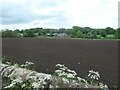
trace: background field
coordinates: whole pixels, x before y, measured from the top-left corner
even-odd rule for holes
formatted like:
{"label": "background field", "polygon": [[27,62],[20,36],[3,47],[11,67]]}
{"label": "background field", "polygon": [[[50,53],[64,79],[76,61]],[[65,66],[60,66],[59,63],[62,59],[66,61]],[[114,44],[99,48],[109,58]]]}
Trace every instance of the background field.
{"label": "background field", "polygon": [[85,76],[90,69],[96,70],[100,72],[102,81],[110,86],[117,85],[118,75],[118,42],[114,40],[90,40],[70,39],[63,39],[37,38],[4,38],[3,41],[3,56],[6,56],[6,59],[20,64],[25,62],[26,61],[30,61],[34,62],[36,66],[36,70],[40,72],[51,73],[55,70],[55,65],[58,63],[64,64],[77,72],[80,77]]}

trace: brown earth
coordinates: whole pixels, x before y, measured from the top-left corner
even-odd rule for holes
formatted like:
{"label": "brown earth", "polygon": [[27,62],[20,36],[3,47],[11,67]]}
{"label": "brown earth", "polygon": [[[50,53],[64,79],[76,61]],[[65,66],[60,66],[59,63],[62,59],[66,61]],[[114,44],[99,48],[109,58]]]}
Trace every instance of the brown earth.
{"label": "brown earth", "polygon": [[3,40],[2,46],[3,44],[3,55],[1,56],[6,56],[7,60],[9,60],[13,62],[21,64],[25,62],[25,61],[29,61],[34,62],[36,66],[36,70],[40,72],[50,73],[54,71],[56,69],[55,66],[58,63],[64,64],[70,68],[76,71],[80,77],[87,75],[87,72],[92,69],[95,70],[99,71],[99,72],[101,75],[101,79],[102,81],[110,86],[116,86],[118,83],[118,41],[112,40],[90,40],[70,39],[63,39],[37,38],[10,38],[12,39],[5,38]]}

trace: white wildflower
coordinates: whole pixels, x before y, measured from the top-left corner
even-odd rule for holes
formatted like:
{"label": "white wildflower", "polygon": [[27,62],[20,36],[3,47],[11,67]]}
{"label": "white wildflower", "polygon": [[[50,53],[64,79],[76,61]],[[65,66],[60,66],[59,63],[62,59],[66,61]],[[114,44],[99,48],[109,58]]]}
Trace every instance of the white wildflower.
{"label": "white wildflower", "polygon": [[90,70],[88,76],[89,77],[92,79],[97,80],[99,80],[100,76],[99,72],[97,71]]}
{"label": "white wildflower", "polygon": [[81,78],[81,82],[85,82],[84,83],[88,84],[88,83],[85,79]]}
{"label": "white wildflower", "polygon": [[49,87],[50,88],[54,88],[51,84]]}
{"label": "white wildflower", "polygon": [[65,83],[69,83],[69,80],[65,78],[62,78],[62,81]]}
{"label": "white wildflower", "polygon": [[32,85],[32,87],[38,89],[39,88],[39,84],[35,82],[33,82]]}
{"label": "white wildflower", "polygon": [[82,78],[78,77],[77,76],[77,80],[81,82]]}
{"label": "white wildflower", "polygon": [[60,67],[64,67],[64,65],[58,64],[55,66]]}
{"label": "white wildflower", "polygon": [[25,83],[20,86],[23,88],[27,85]]}
{"label": "white wildflower", "polygon": [[55,88],[59,88],[58,84],[57,86],[56,84]]}
{"label": "white wildflower", "polygon": [[35,63],[27,61],[24,63],[27,65],[33,65]]}
{"label": "white wildflower", "polygon": [[11,83],[11,84],[3,88],[5,89],[15,87],[13,86],[17,83]]}
{"label": "white wildflower", "polygon": [[99,83],[100,88],[103,89],[107,89],[108,87],[105,83],[105,86],[103,83]]}
{"label": "white wildflower", "polygon": [[10,62],[6,62],[6,64],[11,65],[11,63]]}
{"label": "white wildflower", "polygon": [[73,78],[74,80],[75,76],[73,74],[69,73],[67,76],[67,78]]}
{"label": "white wildflower", "polygon": [[21,83],[23,82],[21,77],[17,77],[17,78],[12,81],[12,82]]}
{"label": "white wildflower", "polygon": [[45,80],[50,80],[52,77],[50,74],[49,75],[45,75]]}
{"label": "white wildflower", "polygon": [[108,88],[108,86],[106,85],[104,85],[104,88]]}
{"label": "white wildflower", "polygon": [[99,83],[100,88],[103,89],[104,87],[103,83]]}
{"label": "white wildflower", "polygon": [[15,68],[20,66],[18,64],[14,64],[14,68]]}
{"label": "white wildflower", "polygon": [[72,73],[74,76],[78,74],[73,70],[68,69],[68,72]]}
{"label": "white wildflower", "polygon": [[85,84],[85,88],[88,88],[87,84],[86,86]]}

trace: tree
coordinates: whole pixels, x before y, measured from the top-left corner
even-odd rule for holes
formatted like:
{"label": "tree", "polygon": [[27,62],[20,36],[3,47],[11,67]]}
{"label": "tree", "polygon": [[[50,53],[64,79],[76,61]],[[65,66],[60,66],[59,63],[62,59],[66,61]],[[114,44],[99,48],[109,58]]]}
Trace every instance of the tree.
{"label": "tree", "polygon": [[82,30],[81,29],[81,27],[77,26],[73,26],[72,29],[76,31]]}
{"label": "tree", "polygon": [[24,36],[27,37],[35,37],[35,35],[33,31],[31,30],[27,30],[24,32]]}
{"label": "tree", "polygon": [[101,31],[101,34],[100,34],[104,39],[107,35],[105,31]]}
{"label": "tree", "polygon": [[82,38],[82,34],[80,30],[76,32],[76,38]]}
{"label": "tree", "polygon": [[21,30],[18,29],[14,30],[15,32],[20,33],[20,31]]}
{"label": "tree", "polygon": [[13,31],[8,29],[4,31],[2,31],[2,37],[10,37],[8,38],[13,37],[18,37],[18,33],[15,31]]}
{"label": "tree", "polygon": [[2,31],[0,31],[0,37],[2,37]]}
{"label": "tree", "polygon": [[65,33],[66,31],[66,29],[64,28],[59,28],[58,33]]}
{"label": "tree", "polygon": [[75,26],[72,27],[71,36],[73,38],[81,38],[82,36],[81,27]]}
{"label": "tree", "polygon": [[92,38],[95,39],[97,39],[97,32],[95,30],[92,34]]}
{"label": "tree", "polygon": [[70,34],[71,38],[75,38],[76,34],[76,31],[72,29],[71,32],[71,36]]}
{"label": "tree", "polygon": [[93,38],[92,32],[88,32],[86,38],[90,39],[94,39]]}
{"label": "tree", "polygon": [[106,34],[115,34],[115,30],[114,29],[110,27],[106,27],[105,30]]}
{"label": "tree", "polygon": [[119,27],[116,31],[115,36],[116,39],[120,39],[120,29]]}

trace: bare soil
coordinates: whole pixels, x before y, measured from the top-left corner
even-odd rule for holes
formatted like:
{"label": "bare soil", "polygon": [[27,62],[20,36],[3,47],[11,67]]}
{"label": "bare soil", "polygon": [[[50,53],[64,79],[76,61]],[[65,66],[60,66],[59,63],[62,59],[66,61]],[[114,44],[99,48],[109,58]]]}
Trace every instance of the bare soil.
{"label": "bare soil", "polygon": [[100,72],[102,81],[110,86],[117,86],[118,82],[118,41],[112,40],[90,40],[70,39],[61,39],[39,38],[4,38],[2,42],[3,52],[2,50],[3,55],[1,56],[6,56],[6,59],[13,62],[21,64],[25,62],[26,61],[30,61],[36,64],[36,70],[40,72],[51,73],[53,73],[56,68],[55,66],[57,63],[64,64],[70,68],[76,71],[80,77],[87,75],[87,72],[92,69],[92,70],[96,70]]}

